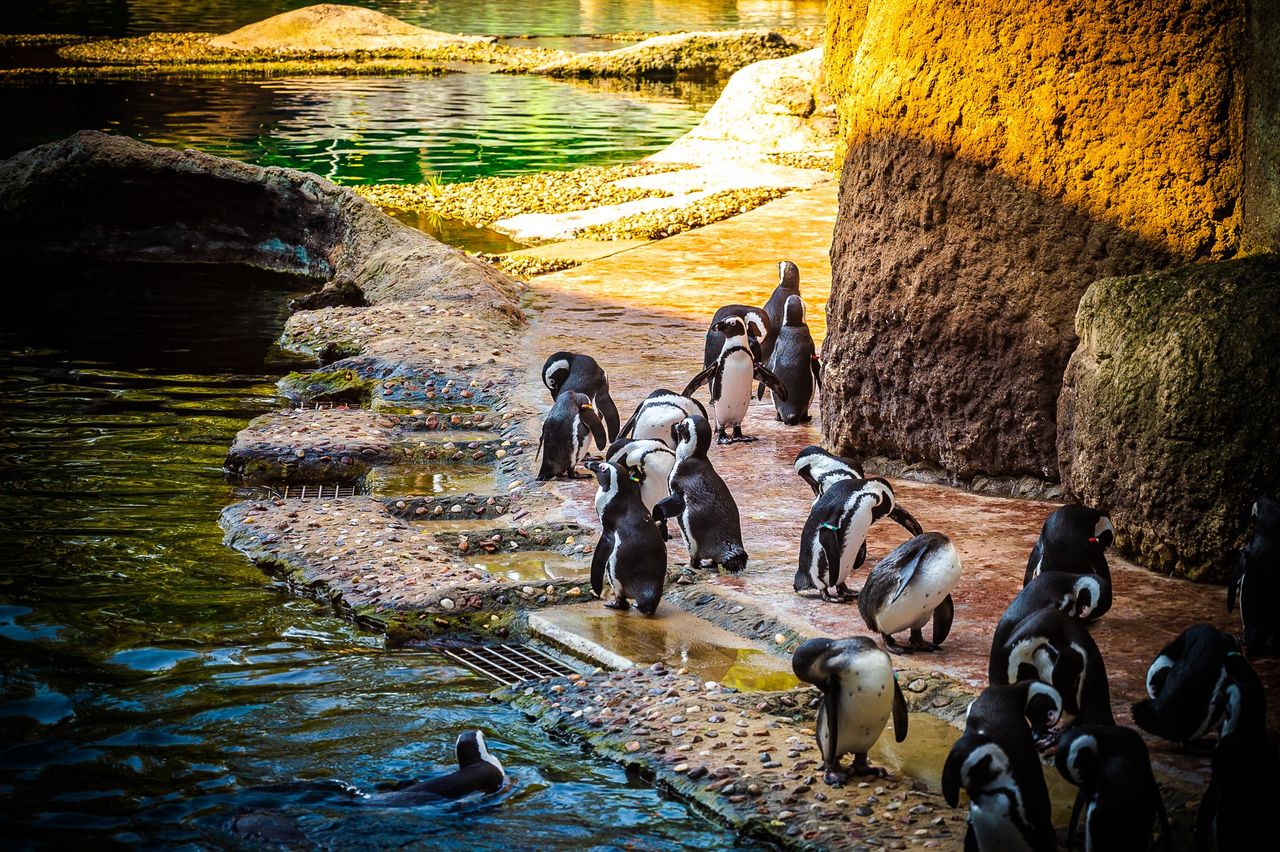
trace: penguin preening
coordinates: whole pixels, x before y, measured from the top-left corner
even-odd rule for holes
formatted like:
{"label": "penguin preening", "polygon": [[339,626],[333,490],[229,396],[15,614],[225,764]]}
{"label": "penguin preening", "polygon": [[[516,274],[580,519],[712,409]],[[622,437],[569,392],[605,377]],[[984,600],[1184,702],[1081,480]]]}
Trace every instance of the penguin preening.
{"label": "penguin preening", "polygon": [[609,581],[613,597],[603,605],[612,609],[629,610],[631,600],[636,600],[637,610],[646,615],[653,615],[660,601],[666,576],[667,555],[664,541],[643,504],[639,485],[622,465],[608,462],[591,462],[590,466],[596,474],[598,485],[596,504],[601,523],[601,535],[593,555],[591,570],[591,585],[597,596],[603,596],[605,580]]}
{"label": "penguin preening", "polygon": [[989,735],[1020,733],[1024,730],[1018,720],[1030,727],[1025,732],[1035,742],[1057,737],[1057,727],[1063,718],[1062,696],[1052,686],[1036,681],[1020,681],[1012,684],[998,684],[987,687],[966,709],[966,729]]}
{"label": "penguin preening", "polygon": [[1153,826],[1158,822],[1166,850],[1171,848],[1168,820],[1160,791],[1153,775],[1147,747],[1140,734],[1129,728],[1111,725],[1075,726],[1061,735],[1055,757],[1055,765],[1061,776],[1079,789],[1068,828],[1068,851],[1072,850],[1078,822],[1083,809],[1084,852],[1124,852],[1149,849]]}
{"label": "penguin preening", "polygon": [[[1024,577],[1024,587],[1040,572],[1053,570],[1079,574],[1097,574],[1112,582],[1105,552],[1114,542],[1114,529],[1108,514],[1093,508],[1077,504],[1067,504],[1052,512],[1046,519],[1036,543],[1029,557]],[[1095,618],[1104,614],[1096,611]]]}
{"label": "penguin preening", "polygon": [[1021,621],[1036,611],[1047,608],[1055,608],[1078,620],[1086,621],[1099,609],[1104,611],[1111,606],[1110,582],[1098,575],[1081,575],[1058,571],[1047,571],[1036,576],[1014,599],[1005,610],[994,632],[989,659],[989,683],[1004,683],[1007,676],[1008,662],[1006,641]]}
{"label": "penguin preening", "polygon": [[853,773],[859,775],[873,774],[886,775],[884,770],[871,767],[867,762],[867,752],[879,738],[891,715],[896,742],[906,739],[908,728],[907,707],[889,656],[865,636],[837,640],[817,638],[802,643],[793,654],[793,669],[798,679],[818,687],[824,693],[818,711],[815,734],[823,757],[824,781],[830,786],[840,786],[849,775],[840,768],[840,759],[847,754],[854,754]]}
{"label": "penguin preening", "polygon": [[674,426],[676,463],[669,481],[670,496],[657,504],[654,516],[659,522],[675,517],[689,552],[691,569],[719,565],[731,572],[741,571],[747,564],[748,556],[743,545],[739,510],[731,492],[708,458],[711,436],[710,425],[704,417],[692,416]]}
{"label": "penguin preening", "polygon": [[[731,317],[714,325],[725,337],[724,345],[715,362],[695,376],[683,390],[684,396],[691,396],[702,384],[710,382],[711,402],[716,424],[717,443],[723,444],[756,439],[742,433],[741,426],[749,407],[754,381],[758,380],[767,385],[782,400],[787,399],[787,390],[772,372],[757,360],[749,346],[744,319]],[[725,431],[733,428],[733,436],[729,437]]]}
{"label": "penguin preening", "polygon": [[631,417],[619,432],[619,437],[631,436],[637,439],[649,439],[661,441],[674,449],[676,443],[673,432],[675,426],[687,417],[695,416],[708,417],[704,406],[694,398],[665,389],[659,389],[652,392],[639,405]]}
{"label": "penguin preening", "polygon": [[1056,608],[1047,608],[1032,613],[1017,625],[1005,644],[1008,661],[1005,683],[1027,680],[1036,680],[1053,686],[1063,698],[1063,726],[1074,724],[1115,724],[1110,701],[1109,683],[1103,659],[1097,645],[1083,625]]}
{"label": "penguin preening", "polygon": [[1280,609],[1276,606],[1280,597],[1280,502],[1268,496],[1262,496],[1253,505],[1254,528],[1237,564],[1237,569],[1228,586],[1227,608],[1230,613],[1238,603],[1244,635],[1245,649],[1250,658],[1280,651]]}
{"label": "penguin preening", "polygon": [[433,798],[458,798],[474,792],[494,793],[501,789],[506,777],[501,763],[489,752],[482,732],[478,730],[469,730],[458,736],[455,749],[459,769],[451,773],[423,781],[408,784],[376,797],[380,803]]}
{"label": "penguin preening", "polygon": [[[774,331],[775,345],[767,367],[788,390],[785,398],[773,397],[777,418],[788,426],[810,421],[809,408],[816,388],[821,388],[820,363],[810,331],[804,320],[803,302],[798,295],[791,295],[785,301],[783,324]],[[758,396],[763,397],[764,385],[760,384]]]}
{"label": "penguin preening", "polygon": [[774,332],[762,341],[762,362],[768,363],[772,356],[777,341],[776,332],[783,324],[786,300],[791,296],[800,297],[800,283],[798,266],[790,261],[780,261],[778,265],[779,281],[763,308]]}
{"label": "penguin preening", "polygon": [[[646,510],[652,514],[657,504],[670,495],[669,478],[676,461],[675,452],[664,442],[648,439],[620,439],[609,446],[605,454],[606,460],[623,466],[640,483],[640,494]],[[664,521],[662,526],[664,539],[669,538]]]}
{"label": "penguin preening", "polygon": [[1160,652],[1149,668],[1146,677],[1147,698],[1132,705],[1133,721],[1143,730],[1167,740],[1186,745],[1202,738],[1216,730],[1223,720],[1227,707],[1227,674],[1226,662],[1228,655],[1239,650],[1237,638],[1204,623],[1190,626]]}
{"label": "penguin preening", "polygon": [[704,349],[704,370],[715,362],[723,348],[725,339],[723,333],[716,326],[724,320],[734,317],[740,318],[745,322],[748,340],[754,359],[762,363],[768,361],[763,353],[763,343],[769,336],[772,330],[769,318],[763,309],[745,305],[734,304],[721,307],[715,312],[706,334]]}
{"label": "penguin preening", "polygon": [[[936,651],[951,630],[954,608],[950,593],[961,577],[961,565],[956,548],[946,536],[936,531],[913,537],[886,556],[872,568],[858,596],[858,609],[869,629],[880,633],[890,653],[905,653],[918,650]],[[910,630],[909,646],[903,647],[894,642],[893,633]],[[925,642],[922,629],[932,619],[932,642]]]}
{"label": "penguin preening", "polygon": [[[846,479],[865,479],[864,470],[861,464],[852,459],[830,453],[818,445],[808,445],[797,454],[794,464],[795,472],[810,485],[816,498],[832,483]],[[917,534],[921,531],[917,530],[912,534]]]}
{"label": "penguin preening", "polygon": [[592,357],[578,353],[562,351],[553,354],[545,362],[542,371],[542,378],[554,401],[565,391],[574,391],[588,395],[606,428],[607,441],[611,441],[617,438],[619,430],[619,415],[616,405],[610,396],[608,380],[605,372]]}
{"label": "penguin preening", "polygon": [[606,436],[604,426],[591,404],[590,398],[580,392],[568,391],[560,394],[556,399],[544,422],[538,450],[543,456],[537,480],[544,481],[563,476],[570,478],[589,478],[589,474],[577,475],[576,468],[586,455],[592,437],[600,451],[604,449]]}

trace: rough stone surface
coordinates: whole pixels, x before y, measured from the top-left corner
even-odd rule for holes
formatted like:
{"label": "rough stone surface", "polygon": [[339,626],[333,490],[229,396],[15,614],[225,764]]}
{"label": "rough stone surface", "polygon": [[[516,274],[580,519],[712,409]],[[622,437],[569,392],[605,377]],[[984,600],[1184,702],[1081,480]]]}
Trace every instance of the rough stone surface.
{"label": "rough stone surface", "polygon": [[1093,283],[1081,301],[1076,325],[1081,341],[1067,368],[1059,410],[1059,454],[1065,485],[1079,499],[1111,510],[1120,549],[1153,568],[1193,579],[1226,580],[1248,530],[1250,504],[1280,481],[1280,302],[1280,256],[1274,254]]}
{"label": "rough stone surface", "polygon": [[730,30],[726,31],[691,32],[655,36],[635,44],[613,50],[574,54],[562,60],[535,68],[532,72],[555,77],[627,77],[670,80],[682,76],[725,76],[751,63],[786,56],[812,46],[769,30]]}
{"label": "rough stone surface", "polygon": [[1063,371],[1076,342],[1073,321],[1079,296],[1096,279],[1233,256],[1243,246],[1247,63],[1275,62],[1275,44],[1251,44],[1244,0],[1190,3],[1083,0],[1054,4],[1020,0],[995,6],[977,1],[842,0],[831,4],[824,61],[827,85],[837,106],[845,155],[839,218],[832,247],[834,285],[830,308],[823,437],[838,450],[933,461],[963,476],[985,474],[1057,476],[1056,403]]}
{"label": "rough stone surface", "polygon": [[336,4],[318,4],[280,14],[245,26],[209,41],[212,46],[240,50],[306,50],[339,51],[432,47],[442,44],[494,41],[493,37],[465,36],[420,28],[378,11],[356,6]]}

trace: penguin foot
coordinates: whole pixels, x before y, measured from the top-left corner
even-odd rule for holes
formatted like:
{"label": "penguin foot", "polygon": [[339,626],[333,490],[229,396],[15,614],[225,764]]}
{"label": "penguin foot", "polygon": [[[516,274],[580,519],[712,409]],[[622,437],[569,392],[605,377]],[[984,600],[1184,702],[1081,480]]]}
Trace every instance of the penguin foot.
{"label": "penguin foot", "polygon": [[820,595],[822,600],[833,603],[845,604],[854,603],[857,599],[857,593],[832,593],[825,590],[821,590]]}
{"label": "penguin foot", "polygon": [[913,632],[910,638],[909,645],[912,651],[931,652],[935,652],[940,649],[940,645],[926,640],[922,634],[918,634]]}
{"label": "penguin foot", "polygon": [[566,476],[567,479],[594,479],[593,475],[589,473],[580,473],[575,470],[567,473]]}
{"label": "penguin foot", "polygon": [[622,611],[628,611],[631,607],[630,603],[623,597],[619,596],[604,603],[604,607],[615,610]]}
{"label": "penguin foot", "polygon": [[852,768],[852,773],[861,776],[875,776],[881,778],[889,778],[889,771],[881,767],[876,767],[872,766],[868,763],[866,754],[856,754]]}
{"label": "penguin foot", "polygon": [[913,654],[917,648],[910,646],[899,645],[892,637],[887,634],[882,634],[887,651],[892,654],[906,655]]}

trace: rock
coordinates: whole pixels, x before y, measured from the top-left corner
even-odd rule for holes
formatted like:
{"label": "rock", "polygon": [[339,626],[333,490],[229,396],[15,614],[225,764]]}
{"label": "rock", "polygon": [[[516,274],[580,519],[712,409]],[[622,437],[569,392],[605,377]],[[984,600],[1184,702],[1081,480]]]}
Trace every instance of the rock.
{"label": "rock", "polygon": [[[1247,20],[1248,4],[1234,3],[1207,14],[1210,4],[1020,0],[978,7],[939,0],[834,0],[829,5],[824,75],[838,112],[844,152],[839,211],[831,251],[833,275],[821,402],[823,445],[843,454],[929,460],[964,478],[983,473],[1057,478],[1056,413],[1063,372],[1077,341],[1073,323],[1079,298],[1093,280],[1275,248],[1280,227],[1280,189],[1275,170],[1277,134],[1266,132],[1276,107],[1267,82],[1277,60],[1280,41]],[[1246,157],[1248,139],[1266,154]]]}
{"label": "rock", "polygon": [[534,73],[557,77],[624,77],[671,80],[680,75],[728,74],[752,63],[789,55],[811,45],[791,41],[777,33],[765,30],[727,30],[707,32],[689,32],[659,35],[614,50],[577,53],[562,60],[535,68]]}
{"label": "rock", "polygon": [[907,686],[908,691],[915,693],[919,693],[924,692],[927,687],[926,681],[917,678],[909,682]]}
{"label": "rock", "polygon": [[1251,524],[1249,510],[1254,500],[1280,480],[1280,316],[1280,256],[1270,254],[1129,278],[1098,281],[1087,290],[1076,319],[1080,342],[1068,367],[1059,407],[1059,455],[1064,484],[1073,497],[1111,511],[1118,550],[1153,569],[1196,580],[1226,580]]}
{"label": "rock", "polygon": [[230,33],[209,40],[212,47],[240,50],[347,52],[366,50],[432,48],[452,44],[483,43],[496,41],[493,37],[463,36],[420,28],[378,11],[349,5],[319,4],[280,14],[240,28]]}
{"label": "rock", "polygon": [[638,741],[630,741],[625,744],[625,750],[630,753],[634,753],[639,751],[641,747],[641,743]]}
{"label": "rock", "polygon": [[439,602],[440,607],[446,610],[452,610],[455,606],[453,599],[447,598],[441,598]]}

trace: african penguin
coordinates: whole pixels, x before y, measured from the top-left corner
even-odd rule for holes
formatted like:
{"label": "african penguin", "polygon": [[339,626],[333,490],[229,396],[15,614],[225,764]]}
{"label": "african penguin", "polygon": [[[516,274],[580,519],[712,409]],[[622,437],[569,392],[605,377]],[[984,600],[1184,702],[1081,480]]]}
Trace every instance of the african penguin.
{"label": "african penguin", "polygon": [[1227,610],[1231,613],[1238,601],[1244,634],[1245,649],[1251,658],[1280,651],[1280,609],[1275,605],[1280,598],[1280,502],[1268,496],[1262,496],[1253,505],[1254,529],[1240,556],[1236,571],[1228,586]]}
{"label": "african penguin", "polygon": [[1054,607],[1035,611],[1017,625],[1005,643],[1008,662],[1004,682],[1009,683],[1025,680],[1034,680],[1053,686],[1063,698],[1063,727],[1074,724],[1115,724],[1110,701],[1109,683],[1103,659],[1095,642],[1081,623]]}
{"label": "african penguin", "polygon": [[1040,572],[1052,570],[1081,574],[1097,574],[1112,582],[1105,552],[1114,542],[1114,529],[1108,514],[1093,508],[1077,504],[1067,504],[1049,514],[1029,558],[1024,577],[1024,587]]}
{"label": "african penguin", "polygon": [[1221,723],[1226,710],[1227,655],[1240,649],[1236,637],[1201,622],[1188,627],[1171,643],[1164,648],[1149,667],[1146,678],[1148,697],[1132,705],[1134,723],[1149,733],[1180,744],[1189,744],[1215,731]]}
{"label": "african penguin", "polygon": [[488,750],[483,733],[478,730],[468,730],[459,735],[455,749],[459,768],[452,773],[423,781],[412,783],[376,797],[379,803],[437,797],[455,799],[475,792],[494,793],[501,789],[506,777],[501,763]]}
{"label": "african penguin", "polygon": [[609,581],[613,596],[604,606],[626,611],[632,599],[641,613],[653,616],[661,598],[666,575],[667,557],[664,541],[642,501],[640,487],[624,467],[612,462],[591,462],[590,466],[597,478],[596,506],[601,520],[601,535],[593,555],[591,570],[591,585],[597,596],[603,596],[605,579]]}
{"label": "african penguin", "polygon": [[823,758],[824,780],[830,786],[840,786],[849,775],[839,767],[841,758],[850,753],[854,754],[853,773],[859,775],[873,774],[886,775],[885,770],[869,767],[866,754],[879,738],[892,714],[896,742],[902,742],[907,736],[908,720],[906,704],[889,656],[865,636],[837,640],[818,637],[802,643],[793,654],[792,665],[797,678],[818,687],[823,693],[817,716],[816,739]]}
{"label": "african penguin", "polygon": [[1153,825],[1158,821],[1168,849],[1170,839],[1168,822],[1160,791],[1153,775],[1147,747],[1140,734],[1129,728],[1111,725],[1090,725],[1071,728],[1059,740],[1055,758],[1056,768],[1063,778],[1079,789],[1068,829],[1068,849],[1073,849],[1077,825],[1082,809],[1084,813],[1084,852],[1145,850],[1151,845]]}
{"label": "african penguin", "polygon": [[584,394],[590,398],[606,428],[607,439],[612,442],[619,434],[619,412],[610,395],[608,379],[604,371],[594,359],[587,355],[565,351],[559,351],[550,356],[544,364],[542,371],[543,382],[550,392],[554,401],[563,392],[574,391]]}
{"label": "african penguin", "polygon": [[1006,609],[995,629],[989,657],[989,683],[1004,683],[1007,677],[1008,661],[1005,643],[1018,624],[1029,615],[1041,609],[1056,608],[1073,618],[1086,622],[1096,611],[1109,609],[1111,602],[1110,582],[1098,575],[1081,575],[1058,571],[1048,571],[1040,574],[1022,589]]}
{"label": "african penguin", "polygon": [[666,389],[659,389],[650,393],[620,430],[620,437],[632,436],[637,439],[649,439],[662,441],[673,449],[676,443],[673,432],[675,426],[687,417],[696,416],[707,417],[707,411],[701,403],[691,397],[681,395]]}
{"label": "african penguin", "polygon": [[795,472],[811,486],[816,499],[830,484],[843,479],[865,479],[864,471],[861,464],[851,459],[833,454],[817,445],[808,445],[797,454],[794,464]]}
{"label": "african penguin", "polygon": [[[752,394],[753,381],[757,379],[768,386],[782,401],[787,399],[787,391],[774,374],[756,360],[749,346],[745,323],[741,318],[731,317],[712,326],[723,333],[725,341],[716,361],[693,378],[683,390],[684,396],[690,396],[704,383],[710,382],[710,396],[716,423],[717,442],[723,444],[741,441],[754,441],[753,437],[743,435],[741,425],[746,416]],[[730,427],[734,430],[731,439],[725,432]]]}
{"label": "african penguin", "polygon": [[1001,733],[1023,732],[1022,722],[1030,726],[1025,732],[1036,743],[1046,740],[1056,741],[1058,737],[1057,727],[1061,721],[1063,709],[1061,696],[1052,686],[1036,681],[1021,681],[1016,683],[988,686],[966,709],[966,729],[994,736]]}
{"label": "african penguin", "polygon": [[[670,495],[669,478],[676,461],[674,451],[666,444],[660,441],[648,439],[620,439],[609,446],[606,452],[606,460],[622,465],[639,482],[641,496],[645,509],[652,515],[656,504]],[[664,521],[662,527],[664,541],[670,537]]]}
{"label": "african penguin", "polygon": [[590,443],[590,438],[594,438],[598,449],[603,450],[605,446],[605,430],[588,397],[581,393],[571,391],[560,394],[556,399],[544,422],[539,448],[543,460],[536,480],[544,481],[563,476],[571,478],[589,478],[587,474],[580,476],[576,473],[576,468],[586,454]]}
{"label": "african penguin", "polygon": [[[775,344],[768,367],[787,389],[786,399],[773,397],[777,418],[787,425],[795,425],[810,421],[809,408],[816,388],[821,388],[819,359],[808,327],[804,320],[804,307],[799,295],[788,296],[785,304],[783,325],[774,331]],[[758,395],[762,397],[764,388],[762,383]]]}
{"label": "african penguin", "polygon": [[684,419],[674,427],[676,463],[669,480],[670,495],[655,506],[655,520],[662,521],[669,517],[676,518],[689,552],[691,569],[719,565],[731,572],[741,571],[747,564],[748,556],[743,546],[739,510],[731,492],[708,458],[711,436],[709,421],[699,415]]}
{"label": "african penguin", "polygon": [[850,574],[864,563],[866,554],[866,536],[873,522],[891,513],[895,506],[892,488],[886,480],[879,478],[865,479],[845,479],[834,482],[813,503],[802,533],[798,567],[792,586],[797,593],[817,589],[823,600],[846,603],[856,598],[857,593],[850,590],[847,585]]}
{"label": "african penguin", "polygon": [[762,343],[771,333],[771,326],[768,316],[762,309],[750,306],[734,304],[722,307],[715,312],[706,335],[704,350],[704,369],[714,363],[724,346],[724,334],[715,327],[722,321],[731,317],[742,318],[746,324],[747,334],[751,350],[756,361],[764,362]]}
{"label": "african penguin", "polygon": [[767,364],[772,356],[777,338],[776,333],[783,323],[786,302],[789,296],[800,296],[798,267],[790,261],[780,261],[778,265],[779,279],[775,289],[766,303],[764,309],[774,332],[762,342],[762,361]]}
{"label": "african penguin", "polygon": [[[880,633],[890,653],[904,653],[917,650],[937,650],[950,631],[954,610],[950,593],[961,577],[961,565],[956,548],[946,536],[937,531],[916,536],[889,553],[872,568],[858,596],[858,609],[869,629]],[[898,646],[891,634],[910,630],[910,644],[906,647]],[[922,629],[932,619],[932,642],[925,642]]]}

